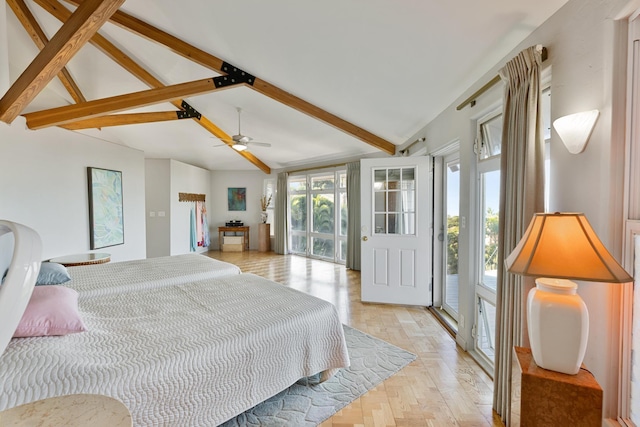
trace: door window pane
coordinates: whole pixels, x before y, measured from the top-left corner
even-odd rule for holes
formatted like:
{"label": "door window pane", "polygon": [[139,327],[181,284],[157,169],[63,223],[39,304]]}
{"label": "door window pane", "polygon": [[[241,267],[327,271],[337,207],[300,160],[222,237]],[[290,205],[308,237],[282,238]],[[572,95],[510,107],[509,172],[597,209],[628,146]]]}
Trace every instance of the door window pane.
{"label": "door window pane", "polygon": [[347,236],[348,214],[347,199],[347,195],[346,191],[344,191],[339,193],[340,201],[340,236]]}
{"label": "door window pane", "polygon": [[482,272],[481,283],[496,292],[497,287],[497,265],[499,210],[500,170],[497,170],[481,174],[482,210],[482,236],[481,240],[483,264]]}
{"label": "door window pane", "polygon": [[326,239],[315,237],[313,237],[312,240],[313,243],[312,254],[316,256],[334,259],[334,243],[333,239]]}
{"label": "door window pane", "polygon": [[290,217],[291,229],[295,231],[305,231],[307,224],[307,205],[306,203],[307,199],[307,195],[292,195],[290,205]]}
{"label": "door window pane", "polygon": [[484,122],[480,126],[480,147],[479,158],[484,159],[498,155],[501,153],[502,120],[502,114],[500,114]]}
{"label": "door window pane", "polygon": [[313,225],[312,232],[333,234],[334,230],[334,222],[335,218],[334,213],[334,194],[315,194],[313,200]]}
{"label": "door window pane", "polygon": [[298,235],[293,235],[291,238],[292,246],[291,250],[295,253],[306,253],[307,247],[307,243],[306,245],[307,240],[306,236]]}
{"label": "door window pane", "polygon": [[451,310],[453,315],[457,316],[459,308],[458,254],[459,222],[459,163],[457,160],[447,164],[445,169],[446,177],[446,186],[445,190],[446,204],[446,238],[444,242],[446,247],[443,252],[445,257],[445,286],[444,295],[445,307]]}
{"label": "door window pane", "polygon": [[416,199],[415,168],[407,168],[379,169],[374,170],[373,208],[374,234],[398,234],[411,235],[415,234],[415,209]]}
{"label": "door window pane", "polygon": [[494,360],[495,352],[495,332],[496,306],[486,299],[478,296],[478,311],[477,316],[478,322],[476,326],[477,328],[477,341],[476,348],[491,360]]}
{"label": "door window pane", "polygon": [[330,191],[334,189],[334,177],[333,173],[328,175],[316,176],[311,176],[311,190],[325,190]]}

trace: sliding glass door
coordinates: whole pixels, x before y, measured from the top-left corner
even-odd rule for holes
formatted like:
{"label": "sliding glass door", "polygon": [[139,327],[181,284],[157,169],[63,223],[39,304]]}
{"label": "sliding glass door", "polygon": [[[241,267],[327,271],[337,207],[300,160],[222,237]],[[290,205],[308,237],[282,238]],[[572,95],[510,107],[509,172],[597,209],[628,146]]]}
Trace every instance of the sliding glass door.
{"label": "sliding glass door", "polygon": [[291,249],[292,253],[343,263],[346,261],[346,226],[347,222],[346,171],[342,170],[306,174],[289,177],[289,193]]}

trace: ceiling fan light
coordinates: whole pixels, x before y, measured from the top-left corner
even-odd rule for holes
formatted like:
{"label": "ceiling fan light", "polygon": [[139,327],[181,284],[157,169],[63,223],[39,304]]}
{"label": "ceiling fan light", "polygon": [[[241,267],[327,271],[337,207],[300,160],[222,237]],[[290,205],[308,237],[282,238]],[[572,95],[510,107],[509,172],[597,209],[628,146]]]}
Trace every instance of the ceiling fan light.
{"label": "ceiling fan light", "polygon": [[238,143],[236,143],[232,145],[232,147],[233,149],[240,152],[246,150],[247,148],[246,144]]}

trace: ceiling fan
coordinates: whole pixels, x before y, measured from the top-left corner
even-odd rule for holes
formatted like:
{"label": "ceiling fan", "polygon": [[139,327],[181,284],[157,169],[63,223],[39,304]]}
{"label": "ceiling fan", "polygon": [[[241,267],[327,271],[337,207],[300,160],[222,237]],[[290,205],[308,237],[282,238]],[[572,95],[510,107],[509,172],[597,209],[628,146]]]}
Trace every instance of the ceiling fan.
{"label": "ceiling fan", "polygon": [[247,149],[249,145],[252,145],[266,147],[271,147],[271,143],[266,143],[254,141],[251,137],[241,134],[241,113],[242,109],[238,107],[237,109],[238,113],[238,134],[232,136],[232,140],[222,140],[228,143],[232,143],[231,147],[238,151],[243,151]]}

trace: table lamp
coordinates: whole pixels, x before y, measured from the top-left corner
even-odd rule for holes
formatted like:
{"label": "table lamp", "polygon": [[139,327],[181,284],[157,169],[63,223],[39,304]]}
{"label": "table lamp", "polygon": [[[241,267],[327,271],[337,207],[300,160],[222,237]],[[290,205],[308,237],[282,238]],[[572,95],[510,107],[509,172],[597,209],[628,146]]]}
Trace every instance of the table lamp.
{"label": "table lamp", "polygon": [[633,280],[607,250],[595,233],[584,215],[580,213],[536,213],[521,240],[505,261],[506,271],[525,276],[536,276],[536,286],[529,293],[527,299],[528,332],[533,358],[539,367],[571,375],[578,373],[585,354],[589,327],[588,312],[584,302],[577,293],[577,284],[567,279],[612,283],[625,283]]}

